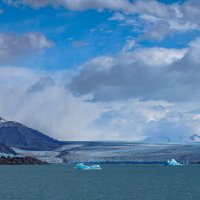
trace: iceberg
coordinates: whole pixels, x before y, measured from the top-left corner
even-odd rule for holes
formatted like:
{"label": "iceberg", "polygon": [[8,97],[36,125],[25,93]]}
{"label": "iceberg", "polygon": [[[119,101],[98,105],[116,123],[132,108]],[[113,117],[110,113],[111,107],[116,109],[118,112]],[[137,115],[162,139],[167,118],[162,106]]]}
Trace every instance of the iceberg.
{"label": "iceberg", "polygon": [[168,160],[166,164],[168,166],[181,166],[183,164],[181,164],[174,159],[170,159],[172,160]]}
{"label": "iceberg", "polygon": [[77,163],[75,167],[76,170],[82,170],[80,171],[87,170],[101,170],[101,169],[100,165],[96,165],[88,166],[83,163]]}

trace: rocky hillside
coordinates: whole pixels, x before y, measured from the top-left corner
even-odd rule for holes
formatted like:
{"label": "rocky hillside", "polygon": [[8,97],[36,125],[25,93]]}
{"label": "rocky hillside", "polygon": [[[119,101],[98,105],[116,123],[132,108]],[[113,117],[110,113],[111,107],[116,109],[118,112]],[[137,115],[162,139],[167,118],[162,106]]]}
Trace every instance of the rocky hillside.
{"label": "rocky hillside", "polygon": [[9,157],[1,156],[0,159],[0,165],[38,165],[47,164],[47,163],[40,160],[36,158],[28,157]]}

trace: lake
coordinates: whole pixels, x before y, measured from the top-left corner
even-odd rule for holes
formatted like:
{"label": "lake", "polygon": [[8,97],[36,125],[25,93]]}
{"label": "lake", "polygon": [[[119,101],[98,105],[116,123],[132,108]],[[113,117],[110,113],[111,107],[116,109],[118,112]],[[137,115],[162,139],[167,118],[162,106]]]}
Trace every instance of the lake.
{"label": "lake", "polygon": [[78,171],[74,170],[73,166],[65,165],[47,165],[45,166],[0,166],[0,199],[3,200],[113,200],[184,200],[200,200],[200,166],[196,165],[176,167],[153,165],[102,165],[103,171]]}

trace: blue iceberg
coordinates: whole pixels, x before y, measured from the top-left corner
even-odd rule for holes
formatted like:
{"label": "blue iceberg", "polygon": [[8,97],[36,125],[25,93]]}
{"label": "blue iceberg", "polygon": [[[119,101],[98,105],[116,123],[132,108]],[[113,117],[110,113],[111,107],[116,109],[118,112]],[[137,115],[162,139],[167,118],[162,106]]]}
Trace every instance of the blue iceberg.
{"label": "blue iceberg", "polygon": [[166,164],[168,166],[181,166],[182,164],[178,162],[174,159],[170,159],[172,160],[168,160]]}
{"label": "blue iceberg", "polygon": [[101,170],[101,169],[100,165],[96,165],[88,166],[83,163],[77,163],[75,167],[76,170],[82,170],[80,171],[87,170]]}

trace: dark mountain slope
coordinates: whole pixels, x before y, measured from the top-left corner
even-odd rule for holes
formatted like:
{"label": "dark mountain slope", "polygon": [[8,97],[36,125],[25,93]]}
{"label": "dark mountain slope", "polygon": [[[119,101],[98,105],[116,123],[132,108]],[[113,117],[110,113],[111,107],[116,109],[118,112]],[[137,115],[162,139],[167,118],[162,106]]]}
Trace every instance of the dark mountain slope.
{"label": "dark mountain slope", "polygon": [[4,144],[0,144],[0,153],[10,154],[15,155],[17,155],[16,152],[9,147]]}
{"label": "dark mountain slope", "polygon": [[17,147],[25,149],[38,150],[51,150],[59,147],[62,143],[40,132],[33,129],[27,127],[22,124],[15,122],[11,121],[7,121],[1,118],[0,119],[0,142],[9,146]]}

